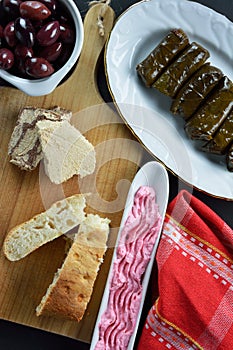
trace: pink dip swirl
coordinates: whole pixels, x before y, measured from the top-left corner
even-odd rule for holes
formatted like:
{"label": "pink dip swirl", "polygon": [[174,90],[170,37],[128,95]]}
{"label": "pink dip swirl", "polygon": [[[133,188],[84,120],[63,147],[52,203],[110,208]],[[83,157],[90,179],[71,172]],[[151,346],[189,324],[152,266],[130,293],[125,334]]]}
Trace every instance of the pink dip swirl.
{"label": "pink dip swirl", "polygon": [[134,204],[121,232],[118,246],[116,252],[116,258],[113,266],[113,270],[110,285],[110,291],[107,310],[103,313],[99,327],[99,339],[94,350],[122,350],[127,348],[130,338],[134,330],[141,301],[142,288],[141,279],[148,263],[161,225],[161,219],[156,202],[154,189],[143,185],[134,196]]}

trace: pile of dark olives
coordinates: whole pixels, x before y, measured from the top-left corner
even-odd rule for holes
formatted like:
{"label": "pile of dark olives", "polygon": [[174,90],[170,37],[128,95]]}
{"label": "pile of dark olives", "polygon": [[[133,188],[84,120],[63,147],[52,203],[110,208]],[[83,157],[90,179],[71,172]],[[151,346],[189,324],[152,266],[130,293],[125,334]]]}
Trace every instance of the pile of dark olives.
{"label": "pile of dark olives", "polygon": [[49,76],[62,67],[69,58],[74,47],[75,39],[75,30],[73,20],[71,16],[65,8],[63,4],[57,0],[24,1],[20,0],[2,0],[0,3],[0,69],[6,70],[19,77],[37,79]]}

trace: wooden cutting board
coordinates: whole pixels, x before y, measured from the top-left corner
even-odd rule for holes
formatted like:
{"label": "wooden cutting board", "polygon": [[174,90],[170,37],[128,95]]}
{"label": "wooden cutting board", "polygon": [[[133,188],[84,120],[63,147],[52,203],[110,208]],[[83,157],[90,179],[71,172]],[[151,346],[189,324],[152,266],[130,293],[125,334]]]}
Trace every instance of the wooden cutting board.
{"label": "wooden cutting board", "polygon": [[[54,201],[73,194],[87,191],[91,193],[86,212],[98,213],[111,219],[110,243],[114,242],[120,222],[128,188],[138,168],[142,154],[139,147],[130,132],[113,109],[104,103],[98,91],[96,77],[99,59],[114,21],[114,12],[109,6],[104,15],[105,36],[100,36],[96,22],[103,5],[99,4],[89,9],[84,22],[84,46],[78,63],[71,76],[52,93],[41,97],[31,97],[16,89],[7,87],[0,88],[0,138],[1,142],[0,161],[0,248],[7,232],[16,225],[43,211]],[[32,106],[49,108],[57,105],[72,110],[73,114],[72,123],[95,145],[97,152],[97,168],[94,175],[88,177],[81,182],[79,178],[75,177],[61,186],[55,186],[48,182],[41,172],[39,167],[32,172],[26,172],[9,163],[7,150],[12,131],[15,125],[19,109],[25,106]],[[65,255],[65,241],[62,237],[44,246],[20,261],[16,262],[10,262],[5,258],[1,248],[0,263],[0,318],[49,331],[85,341],[90,342],[112,254],[112,247],[108,249],[105,259],[98,276],[90,303],[83,319],[80,323],[68,321],[63,321],[50,317],[36,317],[35,310],[52,279],[55,272],[61,265]]]}

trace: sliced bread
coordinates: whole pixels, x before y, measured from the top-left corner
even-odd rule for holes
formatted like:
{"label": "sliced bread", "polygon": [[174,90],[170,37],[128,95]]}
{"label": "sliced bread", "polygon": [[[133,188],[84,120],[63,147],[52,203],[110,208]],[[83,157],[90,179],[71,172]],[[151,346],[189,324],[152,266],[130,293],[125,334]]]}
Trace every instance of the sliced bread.
{"label": "sliced bread", "polygon": [[64,234],[78,225],[85,219],[85,214],[84,210],[86,203],[85,195],[77,194],[56,202],[47,210],[35,216],[29,220],[17,226],[10,230],[5,239],[3,246],[5,256],[11,261],[16,261],[26,256],[44,244]]}
{"label": "sliced bread", "polygon": [[110,220],[106,218],[104,219],[97,215],[88,214],[85,220],[80,224],[78,232],[61,268],[57,271],[51,284],[36,310],[37,316],[43,315],[58,316],[65,319],[80,321],[84,315],[87,305],[90,300],[93,290],[94,284],[107,247],[106,245],[108,237]]}

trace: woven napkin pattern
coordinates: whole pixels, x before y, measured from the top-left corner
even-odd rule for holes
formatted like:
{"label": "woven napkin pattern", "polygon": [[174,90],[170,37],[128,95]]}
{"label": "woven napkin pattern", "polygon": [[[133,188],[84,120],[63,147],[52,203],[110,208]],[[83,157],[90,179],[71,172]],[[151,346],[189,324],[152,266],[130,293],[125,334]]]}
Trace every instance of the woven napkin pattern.
{"label": "woven napkin pattern", "polygon": [[183,190],[177,196],[168,206],[162,234],[156,257],[158,269],[158,288],[159,296],[149,312],[139,341],[138,350],[155,349],[175,349],[190,350],[194,349],[213,350],[233,350],[233,230],[214,212],[202,202],[187,191]]}

